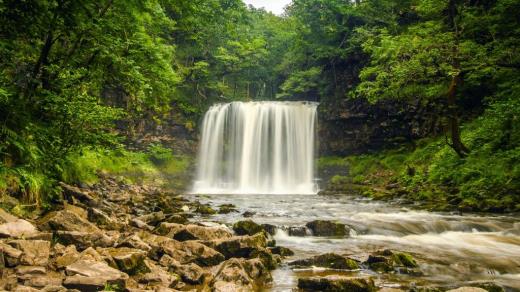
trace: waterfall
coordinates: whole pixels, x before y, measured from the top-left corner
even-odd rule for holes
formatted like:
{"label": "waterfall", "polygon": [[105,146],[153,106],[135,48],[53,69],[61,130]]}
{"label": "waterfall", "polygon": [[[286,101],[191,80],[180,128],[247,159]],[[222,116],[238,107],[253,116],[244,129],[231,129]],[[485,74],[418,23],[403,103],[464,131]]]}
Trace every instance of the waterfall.
{"label": "waterfall", "polygon": [[317,190],[314,174],[315,132],[317,116],[317,103],[305,102],[233,102],[225,104],[216,104],[207,111],[203,120],[196,180],[194,184],[193,193],[222,194],[315,194]]}

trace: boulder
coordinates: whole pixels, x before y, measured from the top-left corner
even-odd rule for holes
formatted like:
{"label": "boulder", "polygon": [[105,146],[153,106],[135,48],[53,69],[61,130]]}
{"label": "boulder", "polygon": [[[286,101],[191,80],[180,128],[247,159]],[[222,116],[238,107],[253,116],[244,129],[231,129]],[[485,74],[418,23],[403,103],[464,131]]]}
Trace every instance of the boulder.
{"label": "boulder", "polygon": [[154,226],[158,224],[166,218],[163,212],[161,211],[157,212],[155,212],[140,216],[135,219],[137,219],[147,224],[152,225]]}
{"label": "boulder", "polygon": [[381,250],[369,255],[368,260],[364,263],[369,266],[372,270],[380,272],[388,272],[395,271],[408,274],[415,272],[408,269],[413,269],[418,267],[416,262],[411,255],[403,252],[394,252],[390,250]]}
{"label": "boulder", "polygon": [[347,233],[346,227],[344,224],[325,220],[316,220],[306,224],[306,227],[309,228],[314,236],[345,236]]}
{"label": "boulder", "polygon": [[159,226],[156,231],[157,233],[174,239],[179,241],[196,240],[212,240],[232,237],[232,233],[225,228],[217,227],[208,227],[191,224],[187,225],[172,223],[163,222]]}
{"label": "boulder", "polygon": [[241,257],[250,258],[253,252],[261,249],[265,249],[267,245],[267,239],[263,233],[258,233],[251,236],[235,236],[230,238],[214,240],[210,241],[206,241],[203,243],[216,250],[224,255],[227,259],[235,257]]}
{"label": "boulder", "polygon": [[13,222],[19,219],[19,218],[15,217],[17,216],[12,215],[1,208],[0,209],[0,224],[9,223],[9,222]]}
{"label": "boulder", "polygon": [[38,234],[38,231],[34,225],[27,221],[22,219],[16,219],[16,220],[0,224],[0,238],[24,238]]}
{"label": "boulder", "polygon": [[136,234],[130,234],[132,235],[128,236],[121,241],[117,246],[118,247],[126,247],[138,249],[143,250],[147,252],[151,251],[151,246],[146,243]]}
{"label": "boulder", "polygon": [[112,286],[116,286],[120,289],[124,289],[126,280],[128,279],[128,275],[113,268],[104,262],[100,262],[91,260],[80,260],[66,267],[66,273],[68,276],[63,283],[64,286],[70,289],[77,289],[81,291],[100,291],[99,289],[108,285]]}
{"label": "boulder", "polygon": [[157,257],[158,254],[167,254],[182,264],[195,263],[201,266],[214,266],[225,260],[223,255],[219,252],[201,243],[193,241],[189,241],[181,242],[167,237],[155,235],[147,232],[142,232],[138,234],[143,240],[146,243],[151,246],[152,250],[148,253],[152,258]]}
{"label": "boulder", "polygon": [[24,281],[24,285],[27,286],[34,287],[40,289],[51,286],[61,286],[63,281],[62,277],[58,275],[54,276],[44,275],[39,275],[31,277]]}
{"label": "boulder", "polygon": [[70,210],[62,210],[49,213],[39,221],[39,225],[40,229],[48,231],[69,231],[76,232],[95,233],[100,232],[99,228],[74,212]]}
{"label": "boulder", "polygon": [[86,204],[89,205],[93,205],[97,204],[93,196],[77,187],[66,184],[62,182],[59,182],[60,186],[62,189],[66,199],[70,202],[73,202],[72,198],[74,198],[81,202]]}
{"label": "boulder", "polygon": [[261,232],[264,230],[261,225],[258,224],[251,220],[242,220],[244,221],[240,221],[236,222],[233,226],[233,229],[237,235],[253,235],[257,233]]}
{"label": "boulder", "polygon": [[303,237],[307,235],[307,228],[303,226],[291,226],[293,227],[288,227],[287,231],[288,231],[289,236],[296,236]]}
{"label": "boulder", "polygon": [[79,260],[81,256],[74,245],[70,245],[55,253],[57,255],[54,260],[54,265],[59,269],[64,268],[69,265],[70,265]]}
{"label": "boulder", "polygon": [[276,254],[281,256],[283,257],[290,256],[294,255],[294,252],[288,248],[280,246],[277,246],[268,248],[271,252],[272,254]]}
{"label": "boulder", "polygon": [[371,278],[357,277],[351,277],[332,275],[330,276],[322,277],[318,277],[302,278],[298,279],[298,288],[304,291],[343,291],[347,292],[351,291],[360,292],[369,292],[376,291],[376,288],[372,279]]}
{"label": "boulder", "polygon": [[123,225],[113,218],[104,212],[98,209],[94,208],[89,208],[88,211],[88,220],[105,229],[114,230],[121,230],[121,229]]}
{"label": "boulder", "polygon": [[22,251],[15,248],[11,246],[0,241],[0,263],[0,267],[12,267],[16,266],[20,264],[20,259],[23,253]]}
{"label": "boulder", "polygon": [[358,264],[355,260],[344,257],[337,254],[332,253],[328,253],[305,259],[297,260],[289,263],[290,266],[305,267],[309,267],[313,266],[334,269],[355,270],[360,268]]}
{"label": "boulder", "polygon": [[55,240],[60,243],[64,245],[75,245],[79,250],[83,250],[89,247],[113,247],[117,239],[117,234],[113,234],[112,233],[113,237],[108,236],[110,233],[100,231],[92,232],[68,231],[55,231]]}
{"label": "boulder", "polygon": [[16,292],[28,292],[39,291],[38,289],[31,287],[23,285],[18,285],[11,291]]}
{"label": "boulder", "polygon": [[135,227],[141,229],[151,231],[153,230],[153,227],[142,221],[136,218],[134,218],[130,220],[130,224]]}
{"label": "boulder", "polygon": [[257,212],[250,211],[246,211],[241,215],[246,218],[253,217],[256,213]]}
{"label": "boulder", "polygon": [[19,259],[20,264],[24,265],[35,266],[45,266],[48,264],[50,253],[50,242],[42,240],[12,240],[7,243],[17,250],[23,251]]}
{"label": "boulder", "polygon": [[107,249],[107,251],[114,261],[118,268],[120,270],[130,275],[134,275],[140,273],[145,273],[149,272],[149,270],[144,263],[146,256],[146,252],[141,250],[125,247],[119,248],[113,248]]}
{"label": "boulder", "polygon": [[222,263],[210,285],[212,287],[212,291],[256,291],[257,285],[271,280],[271,276],[268,269],[264,267],[262,263],[257,259],[253,259],[249,260],[233,258]]}
{"label": "boulder", "polygon": [[208,205],[203,205],[201,204],[200,206],[199,204],[195,210],[195,212],[200,214],[203,215],[213,215],[218,213]]}
{"label": "boulder", "polygon": [[278,228],[277,227],[277,226],[270,224],[263,224],[261,225],[264,230],[265,231],[269,234],[273,236],[275,235]]}
{"label": "boulder", "polygon": [[224,205],[220,205],[219,208],[218,213],[221,214],[228,214],[234,212],[238,212],[238,210],[236,210],[236,206],[232,204],[222,204]]}
{"label": "boulder", "polygon": [[151,261],[145,258],[145,264],[149,271],[149,272],[140,275],[136,278],[139,283],[144,284],[149,288],[156,290],[160,287],[176,287],[180,282],[180,276],[176,274],[170,273],[164,270],[160,267],[156,265]]}

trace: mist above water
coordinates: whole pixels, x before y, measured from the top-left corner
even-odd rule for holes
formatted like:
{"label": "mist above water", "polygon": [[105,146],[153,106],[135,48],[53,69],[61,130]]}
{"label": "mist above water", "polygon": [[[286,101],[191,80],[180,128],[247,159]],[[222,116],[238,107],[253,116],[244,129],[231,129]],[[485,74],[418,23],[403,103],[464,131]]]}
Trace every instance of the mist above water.
{"label": "mist above water", "polygon": [[308,102],[234,102],[230,103],[213,105],[206,113],[202,124],[202,133],[198,161],[197,175],[193,190],[194,193],[223,194],[315,194],[317,190],[314,171],[315,136],[317,104]]}

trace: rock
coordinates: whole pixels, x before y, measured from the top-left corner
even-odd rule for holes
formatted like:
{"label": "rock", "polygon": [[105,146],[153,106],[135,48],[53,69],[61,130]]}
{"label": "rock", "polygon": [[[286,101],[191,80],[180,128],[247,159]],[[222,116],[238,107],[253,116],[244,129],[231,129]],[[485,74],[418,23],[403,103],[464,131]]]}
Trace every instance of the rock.
{"label": "rock", "polygon": [[122,289],[125,287],[125,282],[128,278],[128,275],[113,268],[112,268],[104,262],[100,262],[89,260],[80,260],[66,267],[66,272],[68,276],[63,283],[64,286],[70,289],[77,289],[81,291],[100,291],[98,289],[105,287],[107,285],[115,285]]}
{"label": "rock", "polygon": [[307,235],[307,228],[302,226],[294,226],[288,228],[288,232],[289,236],[296,236],[303,237]]}
{"label": "rock", "polygon": [[262,225],[263,230],[267,232],[269,234],[273,236],[275,235],[278,228],[277,227],[277,226],[270,224],[262,224],[261,227]]}
{"label": "rock", "polygon": [[50,242],[42,240],[12,240],[7,243],[13,247],[23,252],[22,253],[19,259],[21,265],[38,266],[45,266],[48,264],[50,253]]}
{"label": "rock", "polygon": [[488,291],[482,288],[474,287],[460,287],[460,288],[449,290],[445,292],[486,292]]}
{"label": "rock", "polygon": [[265,249],[267,240],[263,233],[258,233],[252,236],[236,236],[226,239],[222,239],[203,242],[208,246],[213,248],[224,255],[228,259],[234,257],[242,257],[249,258],[252,252],[256,250]]}
{"label": "rock", "polygon": [[73,197],[83,203],[90,205],[95,205],[95,200],[91,195],[77,187],[68,185],[62,182],[61,182],[59,183],[62,189],[66,199],[68,199],[70,203],[71,202]]}
{"label": "rock", "polygon": [[165,219],[165,216],[163,212],[162,211],[151,213],[135,218],[147,224],[155,226]]}
{"label": "rock", "polygon": [[69,245],[59,252],[59,256],[58,256],[54,259],[54,263],[56,267],[60,269],[72,264],[80,259],[80,254],[77,250],[75,245]]}
{"label": "rock", "polygon": [[157,233],[174,239],[179,241],[196,240],[212,240],[224,238],[228,238],[232,237],[232,233],[226,229],[219,227],[209,227],[194,225],[193,224],[185,225],[173,223],[162,222],[156,231]]}
{"label": "rock", "polygon": [[9,222],[13,222],[19,219],[15,216],[10,214],[1,208],[0,209],[0,224],[9,223]]}
{"label": "rock", "polygon": [[226,258],[219,252],[201,243],[193,241],[188,241],[182,242],[171,239],[167,237],[155,235],[147,232],[142,232],[138,234],[143,240],[145,242],[153,248],[149,253],[152,258],[157,256],[155,254],[167,254],[178,261],[182,264],[185,264],[193,262],[201,266],[213,266],[218,264]]}
{"label": "rock", "polygon": [[333,276],[320,277],[302,278],[298,279],[298,287],[304,291],[343,291],[348,292],[352,291],[361,292],[369,292],[376,291],[376,288],[372,279],[370,278],[363,278],[359,277],[355,278],[351,277],[341,276],[331,275]]}
{"label": "rock", "polygon": [[219,206],[219,209],[218,213],[221,214],[228,214],[234,212],[238,212],[238,210],[236,210],[236,206],[232,204],[224,204]]}
{"label": "rock", "polygon": [[16,219],[16,220],[0,224],[0,238],[12,237],[13,238],[24,238],[30,236],[37,235],[38,231],[34,225],[27,221],[22,219]]}
{"label": "rock", "polygon": [[262,226],[256,223],[251,220],[242,220],[244,221],[238,221],[233,225],[233,229],[237,235],[253,235],[257,233],[262,232],[263,230]]}
{"label": "rock", "polygon": [[138,249],[143,250],[147,252],[151,251],[152,248],[146,243],[136,234],[133,234],[127,237],[116,246],[119,247],[126,247]]}
{"label": "rock", "polygon": [[233,258],[228,260],[221,265],[210,285],[213,288],[212,291],[256,291],[257,285],[255,285],[272,280],[269,272],[258,259],[249,260]]}
{"label": "rock", "polygon": [[203,283],[203,282],[205,278],[203,269],[197,265],[193,263],[189,263],[191,264],[184,265],[180,265],[171,271],[173,271],[181,276],[181,280],[189,284],[196,285]]}
{"label": "rock", "polygon": [[140,220],[136,218],[134,218],[130,220],[131,225],[140,229],[142,229],[150,231],[154,230],[153,229],[153,227]]}
{"label": "rock", "polygon": [[173,214],[169,216],[163,221],[170,223],[185,224],[186,224],[189,222],[187,218],[184,216],[177,214]]}
{"label": "rock", "polygon": [[106,229],[113,230],[119,230],[122,228],[122,224],[104,212],[98,209],[94,208],[89,208],[88,211],[88,220],[95,223],[96,225]]}
{"label": "rock", "polygon": [[39,290],[32,287],[30,287],[22,285],[19,285],[17,286],[11,291],[16,292],[28,292],[39,291]]}
{"label": "rock", "polygon": [[242,215],[242,216],[247,218],[252,217],[256,214],[256,212],[250,211],[245,211]]}
{"label": "rock", "polygon": [[83,250],[89,247],[110,247],[114,246],[117,238],[107,236],[110,233],[100,231],[92,232],[66,231],[55,231],[55,237],[56,241],[62,244],[67,245],[75,245],[79,250]]}
{"label": "rock", "polygon": [[23,253],[22,251],[15,248],[2,242],[0,242],[0,262],[1,264],[3,260],[3,266],[0,266],[1,267],[5,266],[8,267],[12,267],[16,266],[20,264],[20,259]]}
{"label": "rock", "polygon": [[61,211],[56,211],[50,213],[40,220],[40,224],[39,225],[42,230],[51,231],[67,231],[80,232],[93,233],[100,232],[99,228],[94,225],[85,219],[73,212],[69,210],[63,210]]}
{"label": "rock", "polygon": [[130,275],[134,275],[140,273],[145,273],[149,272],[149,270],[144,263],[146,256],[146,252],[141,250],[125,247],[119,248],[111,248],[107,250],[110,255],[113,259],[117,266],[119,270],[125,272]]}
{"label": "rock", "polygon": [[149,270],[149,272],[138,276],[137,279],[139,283],[146,284],[148,288],[169,287],[176,287],[180,282],[180,276],[176,274],[169,273],[156,265],[151,261],[147,259],[145,261],[146,266]]}
{"label": "rock", "polygon": [[181,208],[182,211],[186,213],[190,211],[190,209],[187,205],[183,205]]}
{"label": "rock", "polygon": [[373,270],[381,272],[386,272],[397,271],[401,273],[409,274],[413,274],[415,271],[407,269],[401,269],[403,268],[409,268],[411,269],[419,267],[416,262],[411,255],[406,253],[400,252],[394,252],[390,250],[382,250],[370,255],[368,259],[365,263]]}
{"label": "rock", "polygon": [[307,267],[314,266],[335,269],[354,270],[359,269],[358,263],[354,260],[332,253],[329,253],[320,255],[311,258],[293,261],[288,264],[292,266]]}
{"label": "rock", "polygon": [[277,247],[272,247],[268,248],[271,252],[271,253],[279,255],[283,257],[290,256],[294,255],[294,252],[288,248],[279,246],[275,246]]}
{"label": "rock", "polygon": [[406,292],[403,290],[394,288],[384,287],[380,289],[379,288],[378,292]]}
{"label": "rock", "polygon": [[306,224],[306,227],[309,228],[314,236],[344,236],[347,234],[345,225],[341,223],[338,223],[330,221],[322,220],[316,220]]}
{"label": "rock", "polygon": [[31,277],[28,279],[24,281],[24,285],[41,289],[42,288],[50,286],[61,286],[62,284],[63,280],[61,276],[55,277],[44,275],[40,275],[42,276],[37,276]]}
{"label": "rock", "polygon": [[200,214],[203,215],[213,215],[217,213],[216,211],[209,206],[207,205],[198,205],[195,211],[195,212]]}

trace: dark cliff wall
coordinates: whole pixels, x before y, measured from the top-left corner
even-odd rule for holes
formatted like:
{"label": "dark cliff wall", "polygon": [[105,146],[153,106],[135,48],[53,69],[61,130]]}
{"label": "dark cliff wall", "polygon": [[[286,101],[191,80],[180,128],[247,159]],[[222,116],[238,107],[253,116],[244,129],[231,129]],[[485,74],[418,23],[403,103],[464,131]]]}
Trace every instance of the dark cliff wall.
{"label": "dark cliff wall", "polygon": [[417,102],[393,102],[384,101],[373,104],[361,99],[344,100],[334,104],[321,104],[319,108],[319,127],[318,132],[319,142],[319,153],[323,156],[333,155],[342,156],[365,153],[395,147],[404,143],[413,141],[415,139],[441,133],[442,128],[439,116],[432,106],[422,105]]}

